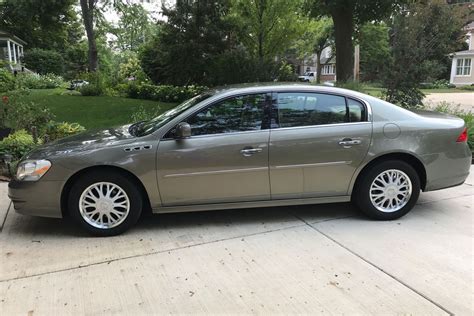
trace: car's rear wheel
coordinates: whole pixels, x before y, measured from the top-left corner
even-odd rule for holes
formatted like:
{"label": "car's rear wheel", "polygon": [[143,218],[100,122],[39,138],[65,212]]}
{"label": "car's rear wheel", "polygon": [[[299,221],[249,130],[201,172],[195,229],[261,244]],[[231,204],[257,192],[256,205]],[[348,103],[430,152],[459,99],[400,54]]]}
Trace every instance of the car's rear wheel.
{"label": "car's rear wheel", "polygon": [[362,174],[361,178],[358,182],[354,192],[353,199],[359,208],[370,217],[379,220],[391,220],[396,219],[408,213],[413,207],[418,199],[420,191],[420,179],[415,169],[404,161],[384,161],[374,166]]}
{"label": "car's rear wheel", "polygon": [[127,177],[119,173],[113,172],[97,171],[82,176],[74,183],[69,194],[68,207],[71,217],[90,233],[100,236],[110,236],[122,233],[136,223],[140,216],[143,204],[140,192],[135,184]]}

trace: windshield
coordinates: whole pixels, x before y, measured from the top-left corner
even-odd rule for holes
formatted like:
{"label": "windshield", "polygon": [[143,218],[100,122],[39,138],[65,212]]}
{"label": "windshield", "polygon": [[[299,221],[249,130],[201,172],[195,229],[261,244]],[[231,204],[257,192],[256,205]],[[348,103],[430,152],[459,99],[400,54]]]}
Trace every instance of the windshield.
{"label": "windshield", "polygon": [[135,136],[142,136],[150,134],[156,131],[162,126],[178,115],[202,101],[212,96],[213,95],[209,93],[205,93],[194,97],[169,110],[150,120],[136,123],[131,126],[130,129],[136,129]]}

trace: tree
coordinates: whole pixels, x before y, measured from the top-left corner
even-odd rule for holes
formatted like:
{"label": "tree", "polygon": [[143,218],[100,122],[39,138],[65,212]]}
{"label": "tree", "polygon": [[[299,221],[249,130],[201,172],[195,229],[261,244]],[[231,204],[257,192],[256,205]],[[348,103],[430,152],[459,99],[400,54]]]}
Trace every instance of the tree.
{"label": "tree", "polygon": [[192,83],[205,83],[209,74],[209,65],[213,58],[226,50],[230,45],[230,34],[232,30],[229,22],[224,19],[229,10],[229,0],[217,1],[210,0],[187,0],[185,1],[177,1],[173,8],[163,7],[163,15],[167,17],[167,22],[163,24],[151,42],[146,45],[141,54],[142,67],[149,77],[156,82],[180,85],[186,85]]}
{"label": "tree", "polygon": [[351,79],[353,75],[353,50],[354,52],[353,37],[356,29],[365,23],[371,21],[378,21],[387,17],[401,7],[399,6],[407,0],[373,0],[369,1],[365,0],[307,0],[306,4],[309,9],[312,16],[317,17],[327,15],[331,16],[334,24],[336,55],[336,75],[338,81],[345,82]]}
{"label": "tree", "polygon": [[465,12],[461,8],[454,6],[447,6],[443,0],[432,0],[411,4],[407,10],[396,15],[393,20],[391,33],[392,57],[389,63],[389,67],[384,80],[384,84],[387,89],[386,97],[389,102],[397,103],[406,107],[413,107],[422,104],[423,95],[419,89],[420,83],[427,78],[434,65],[439,64],[450,53],[456,50],[456,47],[462,43],[463,37],[462,26],[466,23]]}
{"label": "tree", "polygon": [[301,1],[295,0],[291,1],[283,0],[235,0],[232,7],[232,16],[238,27],[240,40],[246,47],[250,53],[259,58],[261,62],[266,59],[270,59],[274,58],[289,48],[293,40],[297,38],[302,32],[299,22],[300,18],[299,12]]}
{"label": "tree", "polygon": [[387,64],[390,60],[389,27],[383,23],[373,23],[369,22],[361,27],[357,39],[360,46],[360,59],[361,79],[367,81],[376,81],[381,79]]}
{"label": "tree", "polygon": [[0,2],[0,29],[11,33],[25,40],[30,48],[36,48],[51,49],[61,51],[68,46],[68,26],[76,20],[76,14],[74,10],[74,5],[77,0],[43,0],[39,1],[35,0],[5,0]]}
{"label": "tree", "polygon": [[139,47],[143,45],[151,36],[151,22],[147,12],[141,4],[127,4],[117,3],[116,8],[120,17],[118,27],[113,27],[110,32],[117,37],[115,44],[118,49],[125,50],[137,51]]}
{"label": "tree", "polygon": [[87,36],[88,42],[88,55],[89,71],[94,72],[98,70],[98,53],[97,46],[94,29],[94,16],[96,13],[98,0],[80,0],[83,21]]}
{"label": "tree", "polygon": [[297,40],[295,45],[299,53],[303,58],[307,58],[308,55],[317,54],[317,83],[320,83],[321,79],[321,72],[322,68],[321,61],[321,55],[324,49],[331,46],[333,39],[333,22],[328,18],[324,17],[320,19],[308,19],[304,25],[304,34]]}

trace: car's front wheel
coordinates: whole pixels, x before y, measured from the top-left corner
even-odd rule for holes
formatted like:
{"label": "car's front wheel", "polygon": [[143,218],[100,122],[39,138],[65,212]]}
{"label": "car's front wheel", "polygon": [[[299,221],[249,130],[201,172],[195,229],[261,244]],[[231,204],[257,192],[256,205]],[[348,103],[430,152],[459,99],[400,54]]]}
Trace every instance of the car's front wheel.
{"label": "car's front wheel", "polygon": [[74,183],[69,194],[68,209],[71,217],[90,233],[99,236],[110,236],[122,233],[136,223],[140,216],[142,209],[142,198],[140,192],[135,184],[127,177],[119,173],[113,172],[97,171],[82,176]]}
{"label": "car's front wheel", "polygon": [[370,217],[379,220],[391,220],[396,219],[408,213],[414,206],[419,197],[420,189],[420,179],[415,169],[404,161],[384,161],[374,166],[362,174],[355,189],[353,199],[359,208]]}

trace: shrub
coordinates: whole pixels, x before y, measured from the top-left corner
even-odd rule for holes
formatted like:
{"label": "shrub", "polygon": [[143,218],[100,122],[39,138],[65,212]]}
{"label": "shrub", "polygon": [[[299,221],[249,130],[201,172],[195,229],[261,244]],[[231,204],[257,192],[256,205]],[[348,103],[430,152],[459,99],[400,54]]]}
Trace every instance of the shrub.
{"label": "shrub", "polygon": [[36,48],[34,48],[25,52],[23,60],[26,66],[30,69],[40,74],[49,74],[47,73],[62,74],[63,72],[63,68],[64,62],[61,54],[55,51]]}
{"label": "shrub", "polygon": [[393,89],[388,89],[382,92],[382,96],[386,101],[400,106],[406,108],[414,109],[423,107],[423,100],[425,96],[422,91],[415,87],[400,87]]}
{"label": "shrub", "polygon": [[89,73],[86,73],[81,75],[81,79],[82,78],[90,83],[82,86],[79,90],[82,96],[99,96],[104,94],[106,89],[105,81],[104,78],[100,72],[93,72]]}
{"label": "shrub", "polygon": [[452,84],[447,80],[443,79],[439,80],[438,80],[428,83],[422,83],[421,86],[422,88],[429,89],[434,89],[451,88],[455,88],[456,86]]}
{"label": "shrub", "polygon": [[18,90],[10,93],[9,92],[7,101],[3,103],[2,127],[8,127],[14,130],[19,130],[23,129],[30,130],[34,125],[39,129],[52,119],[53,115],[48,108],[44,106],[40,106],[32,101],[29,101],[24,97],[28,95],[28,91],[22,90]]}
{"label": "shrub", "polygon": [[43,75],[31,73],[19,73],[16,78],[16,84],[17,88],[40,89],[51,89],[60,87],[64,85],[64,81],[62,77],[51,73]]}
{"label": "shrub", "polygon": [[42,131],[43,137],[46,136],[49,141],[52,141],[79,133],[85,131],[85,128],[81,125],[77,123],[59,122],[51,121],[45,125]]}
{"label": "shrub", "polygon": [[130,120],[132,122],[137,122],[149,120],[157,116],[162,113],[161,109],[159,108],[155,109],[152,111],[147,111],[144,107],[140,107],[138,110],[131,115]]}
{"label": "shrub", "polygon": [[15,82],[13,74],[8,70],[3,68],[0,68],[0,92],[6,92],[14,89]]}
{"label": "shrub", "polygon": [[168,85],[162,85],[158,86],[146,83],[142,84],[130,83],[125,87],[121,86],[119,87],[125,91],[127,97],[139,99],[143,99],[152,100],[163,102],[182,102],[188,99],[201,93],[208,88],[200,86],[194,86],[180,87]]}
{"label": "shrub", "polygon": [[460,86],[459,89],[463,90],[474,91],[474,85],[468,85],[464,86]]}
{"label": "shrub", "polygon": [[35,144],[32,135],[28,134],[25,130],[19,130],[0,141],[0,153],[5,154],[10,154],[13,156],[13,160],[18,160],[35,147],[38,144]]}

